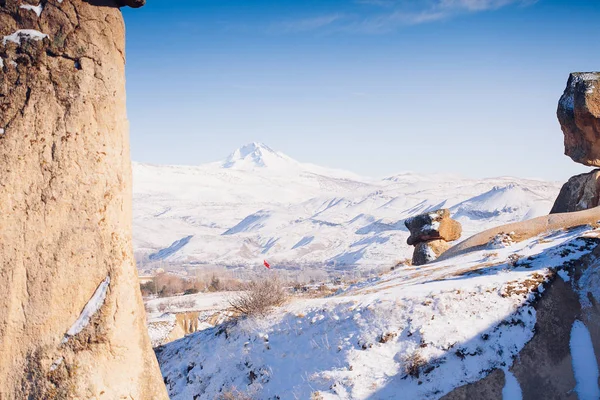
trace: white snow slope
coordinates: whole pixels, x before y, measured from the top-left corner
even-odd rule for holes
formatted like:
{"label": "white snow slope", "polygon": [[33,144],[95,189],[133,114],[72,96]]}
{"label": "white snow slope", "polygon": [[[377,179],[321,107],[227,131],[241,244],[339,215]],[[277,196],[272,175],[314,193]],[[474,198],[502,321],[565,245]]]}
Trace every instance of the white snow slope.
{"label": "white snow slope", "polygon": [[[578,259],[595,245],[600,231],[587,227],[547,234],[505,247],[483,250],[420,267],[404,267],[383,276],[354,286],[332,297],[293,301],[264,319],[244,319],[235,324],[226,324],[191,335],[160,348],[157,354],[171,399],[213,399],[228,391],[234,391],[236,398],[279,399],[438,399],[458,386],[481,379],[494,368],[509,369],[515,356],[533,336],[537,316],[531,301],[544,293],[544,286],[550,279],[562,279],[556,275],[568,261]],[[518,382],[510,380],[504,392],[519,396]],[[578,382],[578,391],[597,394],[597,387]],[[578,365],[588,365],[590,357],[579,357]],[[582,372],[581,376],[597,376],[597,372]],[[579,332],[574,328],[574,337],[583,336]]]}
{"label": "white snow slope", "polygon": [[406,244],[407,232],[403,222],[406,218],[429,210],[445,207],[463,224],[463,238],[487,228],[544,214],[549,211],[560,187],[557,183],[504,177],[476,180],[444,175],[424,175],[405,173],[381,180],[363,178],[348,172],[332,170],[298,162],[259,143],[252,143],[235,151],[225,161],[198,166],[164,166],[134,164],[134,246],[138,260],[177,264],[205,264],[231,266],[261,266],[264,258],[278,268],[305,266],[332,269],[362,268],[366,270],[389,265],[412,256],[412,248]]}

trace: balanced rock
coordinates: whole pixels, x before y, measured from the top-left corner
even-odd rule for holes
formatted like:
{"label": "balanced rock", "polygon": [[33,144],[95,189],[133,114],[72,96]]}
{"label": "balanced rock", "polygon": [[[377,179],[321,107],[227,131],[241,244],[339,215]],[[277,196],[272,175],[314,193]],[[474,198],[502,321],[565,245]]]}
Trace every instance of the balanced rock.
{"label": "balanced rock", "polygon": [[131,178],[125,96],[124,22],[116,0],[44,0],[33,10],[16,0],[0,0],[0,399],[167,399],[166,391],[145,327],[145,316],[132,254],[131,211]]}
{"label": "balanced rock", "polygon": [[423,265],[431,262],[435,260],[443,253],[451,247],[449,243],[443,240],[434,240],[426,242],[420,242],[415,245],[415,248],[413,253],[412,264],[416,266]]}
{"label": "balanced rock", "polygon": [[419,243],[434,240],[454,241],[460,238],[462,231],[462,227],[460,223],[450,218],[450,213],[448,209],[442,209],[426,213],[409,218],[405,222],[405,226],[410,230],[410,235],[406,242],[410,245],[415,245]]}
{"label": "balanced rock", "polygon": [[600,73],[594,72],[592,73],[572,73],[568,80],[567,86],[559,102],[557,114],[564,136],[565,154],[572,158],[575,162],[590,166],[600,166]]}
{"label": "balanced rock", "polygon": [[551,214],[558,213],[572,212],[584,210],[595,207],[599,205],[600,185],[600,169],[596,169],[590,172],[578,175],[572,177],[563,185],[557,198],[550,212]]}

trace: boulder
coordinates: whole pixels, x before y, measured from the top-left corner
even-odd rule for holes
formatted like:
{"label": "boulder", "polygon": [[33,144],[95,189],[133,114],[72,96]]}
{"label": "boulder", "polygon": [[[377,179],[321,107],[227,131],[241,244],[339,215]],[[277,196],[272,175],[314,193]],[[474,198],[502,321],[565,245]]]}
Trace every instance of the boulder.
{"label": "boulder", "polygon": [[440,255],[451,247],[449,243],[443,240],[434,240],[426,242],[420,242],[415,245],[415,248],[413,253],[412,264],[416,266],[423,265],[433,261],[437,259]]}
{"label": "boulder", "polygon": [[600,168],[590,172],[571,177],[563,186],[549,214],[571,212],[584,210],[595,207],[599,205],[600,185],[599,179],[600,177]]}
{"label": "boulder", "polygon": [[559,102],[557,114],[564,136],[565,154],[570,157],[576,162],[590,166],[600,166],[600,73],[572,73],[568,80],[567,86]]}
{"label": "boulder", "polygon": [[131,178],[125,96],[124,22],[116,0],[43,0],[41,12],[21,7],[22,1],[4,0],[0,5],[0,399],[167,399],[166,390],[145,328],[145,317],[132,251],[131,208]]}
{"label": "boulder", "polygon": [[450,218],[450,213],[448,209],[442,209],[426,213],[409,218],[405,222],[405,226],[410,230],[410,235],[406,242],[410,245],[414,245],[418,243],[433,240],[453,241],[460,238],[462,231],[462,227],[460,223]]}

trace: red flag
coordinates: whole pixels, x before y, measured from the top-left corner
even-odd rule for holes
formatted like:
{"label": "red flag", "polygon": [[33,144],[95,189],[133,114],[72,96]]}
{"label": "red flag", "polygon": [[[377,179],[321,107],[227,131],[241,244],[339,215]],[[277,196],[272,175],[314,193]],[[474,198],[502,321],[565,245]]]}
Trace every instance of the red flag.
{"label": "red flag", "polygon": [[263,261],[265,267],[268,269],[270,269],[270,265],[265,259],[264,262]]}

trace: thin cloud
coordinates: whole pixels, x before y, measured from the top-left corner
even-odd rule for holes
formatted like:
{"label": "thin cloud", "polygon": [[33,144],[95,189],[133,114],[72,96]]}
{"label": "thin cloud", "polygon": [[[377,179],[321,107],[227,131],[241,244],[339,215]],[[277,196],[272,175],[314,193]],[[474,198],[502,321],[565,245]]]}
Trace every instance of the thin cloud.
{"label": "thin cloud", "polygon": [[295,20],[284,21],[271,25],[270,31],[277,33],[291,33],[312,31],[333,32],[348,32],[372,34],[379,34],[391,32],[403,26],[419,25],[453,18],[461,15],[496,10],[510,5],[523,6],[530,6],[539,0],[401,0],[354,0],[354,4],[361,9],[353,14],[333,14]]}
{"label": "thin cloud", "polygon": [[320,16],[309,18],[294,20],[284,21],[272,24],[269,30],[276,32],[290,33],[299,32],[311,31],[324,28],[329,26],[345,18],[343,14],[332,14],[330,15]]}

